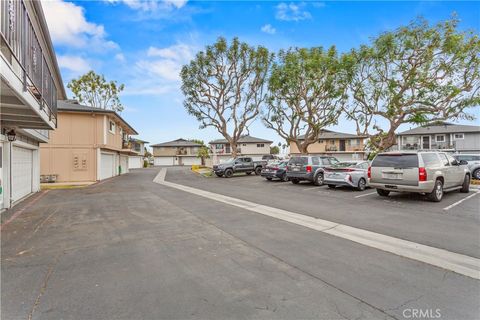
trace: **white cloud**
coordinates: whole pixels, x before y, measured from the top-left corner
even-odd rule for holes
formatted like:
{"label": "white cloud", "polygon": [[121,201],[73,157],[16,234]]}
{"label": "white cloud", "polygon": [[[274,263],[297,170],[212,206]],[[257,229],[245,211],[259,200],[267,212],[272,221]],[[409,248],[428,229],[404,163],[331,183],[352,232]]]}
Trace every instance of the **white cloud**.
{"label": "white cloud", "polygon": [[275,8],[277,9],[276,16],[277,20],[290,21],[298,21],[302,20],[311,19],[312,17],[308,11],[304,10],[305,4],[303,3],[296,4],[294,3],[286,4],[288,3],[281,3]]}
{"label": "white cloud", "polygon": [[117,61],[124,62],[125,62],[126,58],[125,60],[125,57],[123,53],[117,53],[114,57]]}
{"label": "white cloud", "polygon": [[59,65],[62,69],[66,69],[76,74],[79,74],[84,73],[92,69],[88,61],[83,58],[78,56],[64,55],[57,55],[57,60],[59,64]]}
{"label": "white cloud", "polygon": [[164,1],[158,0],[103,0],[112,3],[123,3],[129,7],[136,10],[147,11],[152,11],[168,9],[175,8],[179,9],[186,5],[187,0],[162,0]]}
{"label": "white cloud", "polygon": [[276,33],[276,29],[270,24],[267,24],[261,27],[261,31],[269,34],[274,34]]}
{"label": "white cloud", "polygon": [[53,42],[57,45],[63,45],[77,47],[89,47],[95,50],[113,49],[118,48],[117,44],[106,39],[106,33],[103,26],[93,23],[87,21],[85,17],[84,8],[73,3],[60,0],[49,0],[47,1],[42,1],[42,5]]}

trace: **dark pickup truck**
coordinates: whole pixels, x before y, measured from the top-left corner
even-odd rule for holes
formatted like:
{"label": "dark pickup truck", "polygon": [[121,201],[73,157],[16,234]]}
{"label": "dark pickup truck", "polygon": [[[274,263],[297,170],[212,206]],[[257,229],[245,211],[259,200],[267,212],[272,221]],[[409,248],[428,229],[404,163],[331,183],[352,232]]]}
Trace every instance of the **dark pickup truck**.
{"label": "dark pickup truck", "polygon": [[213,166],[213,170],[215,174],[219,177],[225,176],[225,177],[229,178],[235,173],[243,172],[249,175],[254,171],[256,175],[260,175],[263,167],[267,164],[267,161],[255,161],[250,157],[236,157],[229,160],[223,163]]}

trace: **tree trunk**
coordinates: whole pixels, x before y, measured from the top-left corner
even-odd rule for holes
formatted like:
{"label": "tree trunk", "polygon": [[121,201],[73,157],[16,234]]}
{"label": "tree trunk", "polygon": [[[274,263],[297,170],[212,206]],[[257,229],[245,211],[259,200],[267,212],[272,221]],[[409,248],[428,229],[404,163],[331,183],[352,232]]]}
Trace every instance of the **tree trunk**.
{"label": "tree trunk", "polygon": [[231,152],[233,158],[237,157],[237,143],[235,142],[230,142]]}

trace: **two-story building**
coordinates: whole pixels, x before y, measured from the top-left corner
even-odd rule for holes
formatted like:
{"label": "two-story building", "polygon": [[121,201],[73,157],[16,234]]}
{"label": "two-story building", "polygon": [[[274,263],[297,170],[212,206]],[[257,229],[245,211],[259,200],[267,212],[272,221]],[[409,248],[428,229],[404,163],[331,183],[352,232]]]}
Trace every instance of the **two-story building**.
{"label": "two-story building", "polygon": [[[240,137],[237,143],[237,156],[247,156],[251,157],[255,160],[259,160],[263,157],[261,156],[270,154],[270,146],[272,143],[272,141],[265,139],[254,137],[249,135],[245,135]],[[231,147],[226,139],[218,139],[209,142],[211,152],[210,156],[212,160],[213,164],[221,162],[231,157],[232,153]]]}
{"label": "two-story building", "polygon": [[145,146],[145,145],[149,143],[149,142],[135,138],[130,138],[129,143],[130,149],[136,153],[135,155],[130,155],[128,161],[128,169],[142,168],[144,163],[145,151],[146,151]]}
{"label": "two-story building", "polygon": [[441,122],[415,128],[402,132],[397,135],[397,146],[393,149],[404,150],[420,150],[418,149],[428,150],[437,149],[453,151],[461,153],[480,152],[480,126],[468,125],[462,125],[445,122]]}
{"label": "two-story building", "polygon": [[66,94],[40,1],[0,1],[0,129],[0,211],[10,207],[27,196],[40,190],[40,166],[39,143],[49,141],[49,130],[55,129],[58,123],[57,114],[57,99],[66,99]]}
{"label": "two-story building", "polygon": [[40,173],[44,182],[77,183],[81,182],[85,183],[98,181],[128,172],[128,159],[130,155],[139,155],[131,149],[128,141],[130,135],[138,134],[119,114],[113,111],[78,104],[75,100],[67,101],[58,101],[58,128],[51,133],[49,143],[41,143],[41,162]]}
{"label": "two-story building", "polygon": [[152,149],[152,153],[154,158],[154,165],[201,165],[201,158],[197,157],[199,149],[201,146],[201,144],[185,139],[180,138],[175,140],[167,142],[151,145]]}
{"label": "two-story building", "polygon": [[[320,133],[316,142],[308,146],[307,150],[309,154],[316,155],[328,155],[336,157],[339,160],[345,161],[352,160],[360,160],[365,159],[366,155],[365,146],[365,141],[366,137],[347,133],[336,132],[331,130],[323,129]],[[290,145],[290,155],[296,155],[301,154],[296,144],[293,141]],[[301,135],[300,139],[302,139]]]}

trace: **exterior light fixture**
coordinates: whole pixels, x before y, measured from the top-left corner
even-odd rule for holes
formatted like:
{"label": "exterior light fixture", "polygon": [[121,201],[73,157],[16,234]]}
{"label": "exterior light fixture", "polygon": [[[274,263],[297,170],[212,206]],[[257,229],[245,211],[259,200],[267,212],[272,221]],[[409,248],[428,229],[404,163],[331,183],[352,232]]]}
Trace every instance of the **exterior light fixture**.
{"label": "exterior light fixture", "polygon": [[16,139],[16,134],[15,130],[12,129],[6,133],[8,141],[11,142],[15,141]]}

